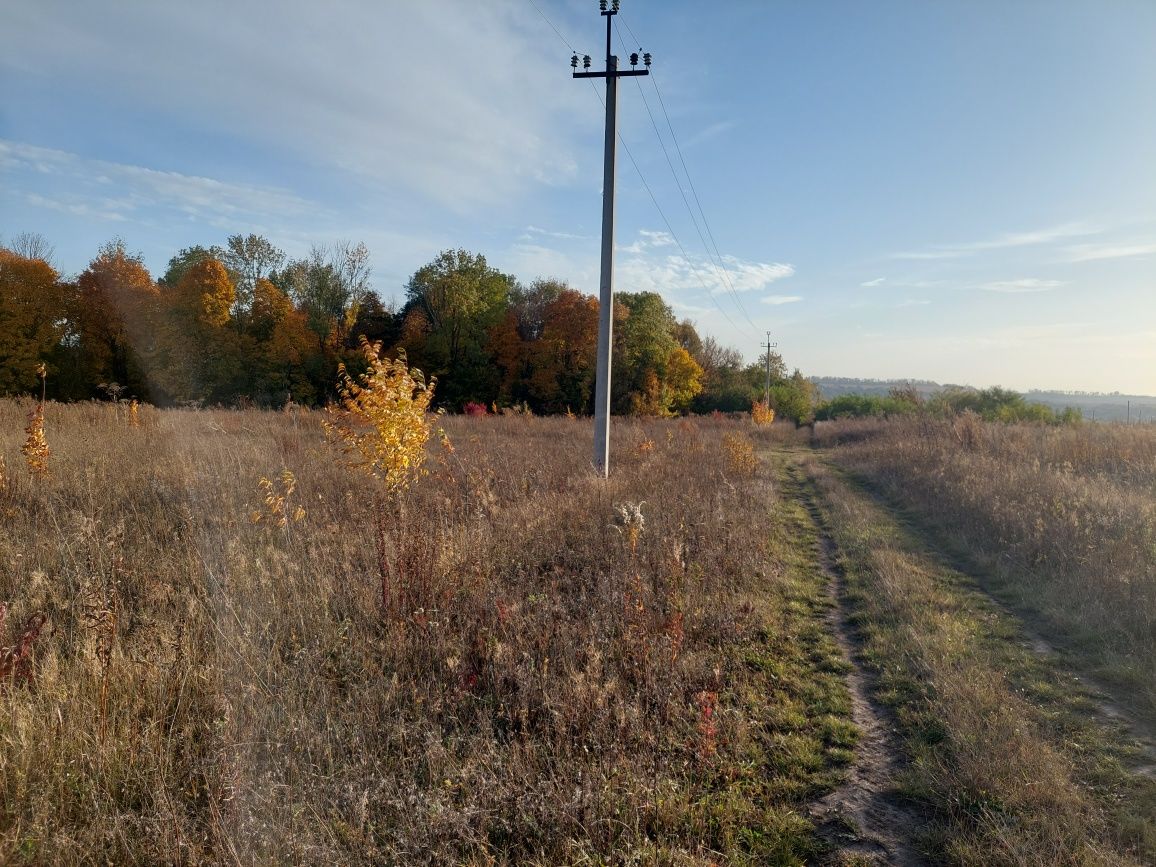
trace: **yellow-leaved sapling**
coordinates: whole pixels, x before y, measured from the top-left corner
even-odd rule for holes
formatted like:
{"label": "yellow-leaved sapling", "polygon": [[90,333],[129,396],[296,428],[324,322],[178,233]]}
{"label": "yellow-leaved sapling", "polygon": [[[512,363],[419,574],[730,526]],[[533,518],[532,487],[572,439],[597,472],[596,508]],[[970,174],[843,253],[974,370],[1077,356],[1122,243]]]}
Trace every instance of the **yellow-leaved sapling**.
{"label": "yellow-leaved sapling", "polygon": [[[426,445],[432,433],[430,406],[434,392],[435,380],[426,381],[421,371],[410,367],[404,354],[392,359],[382,355],[381,343],[372,343],[362,337],[360,347],[366,366],[365,372],[352,377],[343,364],[339,366],[338,403],[328,408],[323,424],[329,438],[342,450],[350,467],[378,479],[383,486],[374,503],[382,607],[387,613],[394,607],[388,539],[390,523],[387,519],[387,509],[393,505],[398,511],[397,527],[403,526],[404,495],[414,481],[426,474]],[[396,605],[404,603],[404,575],[398,574]]]}

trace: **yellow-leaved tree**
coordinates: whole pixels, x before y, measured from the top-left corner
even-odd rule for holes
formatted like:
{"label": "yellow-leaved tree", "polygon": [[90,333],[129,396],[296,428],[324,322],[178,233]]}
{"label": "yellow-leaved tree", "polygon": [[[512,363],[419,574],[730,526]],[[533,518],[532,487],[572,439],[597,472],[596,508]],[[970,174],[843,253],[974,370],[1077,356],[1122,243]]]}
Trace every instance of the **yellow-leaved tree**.
{"label": "yellow-leaved tree", "polygon": [[[360,347],[368,369],[354,378],[342,363],[339,367],[339,403],[327,409],[323,424],[330,439],[340,447],[351,467],[379,479],[384,485],[374,504],[374,512],[383,609],[388,613],[395,605],[400,609],[405,605],[407,592],[406,576],[400,572],[397,550],[402,543],[397,534],[404,530],[404,493],[416,479],[425,473],[426,447],[432,429],[429,409],[436,380],[426,381],[420,371],[410,368],[404,355],[394,359],[381,356],[381,343],[371,343],[362,336]],[[392,599],[391,586],[397,583],[397,600]]]}
{"label": "yellow-leaved tree", "polygon": [[381,480],[388,492],[395,493],[408,488],[413,479],[423,472],[425,449],[431,430],[429,411],[435,381],[426,382],[421,372],[408,366],[404,354],[395,359],[381,356],[381,343],[371,343],[362,337],[360,346],[368,369],[355,378],[350,375],[343,364],[339,365],[339,404],[329,407],[323,424],[330,437],[339,444],[352,466]]}

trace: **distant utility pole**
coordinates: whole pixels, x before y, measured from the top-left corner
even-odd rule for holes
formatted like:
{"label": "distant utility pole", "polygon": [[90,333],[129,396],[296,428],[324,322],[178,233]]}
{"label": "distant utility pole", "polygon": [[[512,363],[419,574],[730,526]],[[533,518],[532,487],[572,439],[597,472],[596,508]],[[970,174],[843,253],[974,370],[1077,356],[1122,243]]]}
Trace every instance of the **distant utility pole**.
{"label": "distant utility pole", "polygon": [[760,345],[766,349],[766,370],[765,399],[766,405],[770,407],[771,366],[771,353],[774,348],[777,348],[777,342],[772,343],[770,339],[771,337],[771,332],[767,330],[767,342]]}
{"label": "distant utility pole", "polygon": [[639,58],[638,52],[630,55],[631,71],[618,71],[617,57],[612,54],[612,18],[619,12],[620,0],[600,0],[601,15],[606,18],[606,69],[602,72],[590,72],[591,58],[588,54],[582,57],[583,72],[577,72],[579,57],[575,53],[571,59],[574,78],[606,78],[604,168],[601,265],[599,302],[600,308],[595,398],[594,465],[605,478],[609,473],[609,445],[611,357],[613,313],[613,267],[615,184],[615,168],[617,133],[616,105],[617,79],[621,77],[648,75],[652,56],[648,53],[642,54],[645,70],[636,70]]}

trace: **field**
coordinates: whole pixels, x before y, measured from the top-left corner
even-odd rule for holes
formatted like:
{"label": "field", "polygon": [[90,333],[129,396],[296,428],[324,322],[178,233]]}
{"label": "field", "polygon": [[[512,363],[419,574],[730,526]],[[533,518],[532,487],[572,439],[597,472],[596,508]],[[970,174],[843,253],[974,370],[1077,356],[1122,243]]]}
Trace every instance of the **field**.
{"label": "field", "polygon": [[7,602],[0,636],[0,861],[5,863],[768,864],[1142,864],[1156,861],[1156,653],[1156,432],[1107,425],[1065,429],[985,425],[975,420],[839,423],[810,434],[730,418],[615,422],[613,477],[601,481],[588,468],[589,422],[519,416],[442,419],[448,440],[431,440],[426,474],[396,498],[345,466],[314,412],[152,410],[93,403],[46,406],[47,476],[30,474],[21,451],[30,403],[0,402],[0,602]]}

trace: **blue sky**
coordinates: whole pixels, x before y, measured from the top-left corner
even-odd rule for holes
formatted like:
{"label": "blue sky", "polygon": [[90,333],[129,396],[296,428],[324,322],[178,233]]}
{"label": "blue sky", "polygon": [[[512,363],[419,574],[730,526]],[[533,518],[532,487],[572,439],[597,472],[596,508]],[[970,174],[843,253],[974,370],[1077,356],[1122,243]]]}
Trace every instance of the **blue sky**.
{"label": "blue sky", "polygon": [[[619,149],[616,288],[659,290],[680,316],[753,359],[768,329],[788,364],[812,375],[925,378],[955,383],[1156,393],[1156,4],[1148,0],[873,0],[622,1],[620,57],[640,46],[654,55],[654,77],[620,84],[620,132],[646,183]],[[465,0],[294,2],[10,0],[0,36],[0,236],[39,231],[52,242],[62,271],[80,272],[101,243],[120,235],[158,275],[179,247],[220,243],[231,233],[261,232],[292,255],[340,238],[368,244],[379,294],[401,298],[407,277],[446,247],[465,247],[524,280],[551,275],[597,293],[603,110],[594,86],[570,79],[569,46],[600,59],[603,36],[596,0]],[[682,195],[700,201],[710,232],[694,225]],[[676,182],[654,125],[678,174],[684,159],[693,183]]]}

